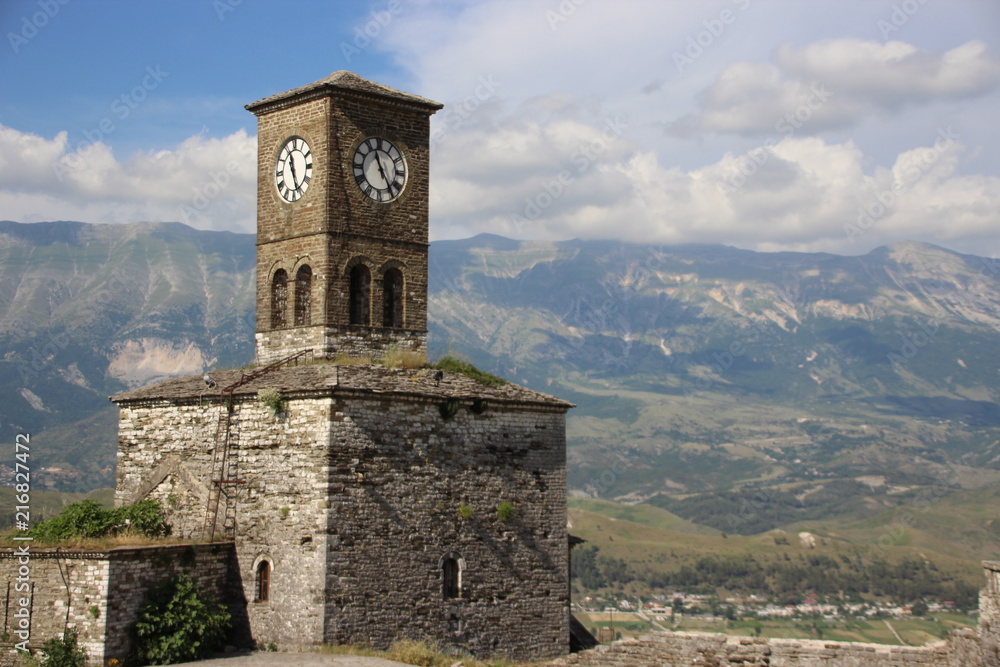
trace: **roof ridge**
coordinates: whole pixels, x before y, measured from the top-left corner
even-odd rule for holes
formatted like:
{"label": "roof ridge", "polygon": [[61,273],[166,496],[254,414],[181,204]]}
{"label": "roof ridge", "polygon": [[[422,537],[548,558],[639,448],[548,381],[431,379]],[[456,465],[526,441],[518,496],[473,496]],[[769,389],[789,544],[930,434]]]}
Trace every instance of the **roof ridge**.
{"label": "roof ridge", "polygon": [[266,97],[245,106],[250,111],[256,113],[256,110],[274,103],[323,89],[332,90],[341,90],[369,94],[430,108],[436,110],[443,108],[442,104],[424,97],[398,90],[389,86],[371,81],[349,70],[337,70],[326,77],[305,85],[280,93]]}

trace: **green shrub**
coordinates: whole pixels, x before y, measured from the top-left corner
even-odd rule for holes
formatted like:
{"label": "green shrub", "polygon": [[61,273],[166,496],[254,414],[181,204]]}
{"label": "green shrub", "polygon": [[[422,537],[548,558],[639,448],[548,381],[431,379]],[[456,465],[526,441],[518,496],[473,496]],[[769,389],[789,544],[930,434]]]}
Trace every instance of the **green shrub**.
{"label": "green shrub", "polygon": [[158,500],[146,499],[133,504],[122,506],[114,510],[118,532],[131,532],[141,534],[150,537],[164,537],[170,534],[170,526],[164,520],[162,507]]}
{"label": "green shrub", "polygon": [[507,381],[495,375],[478,369],[473,365],[448,354],[435,364],[433,368],[446,371],[460,373],[482,384],[489,386],[501,386],[507,384]]}
{"label": "green shrub", "polygon": [[459,505],[458,512],[459,516],[463,519],[468,520],[472,518],[474,514],[474,508],[464,502]]}
{"label": "green shrub", "polygon": [[284,401],[279,390],[275,388],[266,388],[258,391],[258,399],[265,407],[269,408],[273,415],[276,415],[283,411],[284,405]]}
{"label": "green shrub", "polygon": [[70,628],[65,631],[63,639],[53,638],[46,641],[43,645],[42,650],[47,657],[42,664],[46,667],[86,667],[87,655],[77,643],[78,636],[76,628]]}
{"label": "green shrub", "polygon": [[456,399],[449,399],[439,404],[439,411],[442,419],[447,420],[455,416],[459,410],[460,404]]}
{"label": "green shrub", "polygon": [[164,522],[162,508],[157,500],[147,499],[137,503],[113,509],[105,509],[95,500],[86,500],[66,506],[58,516],[40,523],[31,529],[28,534],[33,537],[47,541],[57,541],[75,538],[99,538],[113,536],[128,532],[145,535],[149,537],[162,537],[170,534],[170,527]]}
{"label": "green shrub", "polygon": [[230,613],[216,602],[208,600],[204,594],[189,577],[183,575],[162,583],[148,593],[145,604],[137,620],[129,629],[131,648],[128,661],[130,665],[163,665],[204,659],[221,647],[230,627]]}
{"label": "green shrub", "polygon": [[502,521],[506,521],[512,518],[515,514],[514,504],[509,501],[502,501],[497,505],[496,512],[497,518]]}

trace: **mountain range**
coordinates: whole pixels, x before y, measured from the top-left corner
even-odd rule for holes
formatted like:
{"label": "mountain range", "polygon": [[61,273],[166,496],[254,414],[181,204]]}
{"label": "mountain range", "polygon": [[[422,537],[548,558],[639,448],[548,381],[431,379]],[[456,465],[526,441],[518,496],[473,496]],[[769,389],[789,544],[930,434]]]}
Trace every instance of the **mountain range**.
{"label": "mountain range", "polygon": [[[567,421],[570,495],[653,505],[714,530],[748,534],[795,526],[865,522],[884,532],[900,516],[973,559],[1000,555],[1000,523],[988,507],[1000,493],[1000,261],[907,241],[853,257],[813,253],[759,253],[721,245],[657,246],[604,241],[524,242],[484,234],[471,239],[433,242],[430,251],[430,357],[459,354],[486,371],[576,403]],[[175,375],[246,364],[253,356],[255,246],[253,235],[198,231],[175,222],[110,225],[0,222],[0,437],[12,443],[15,432],[31,432],[36,464],[49,468],[44,480],[54,490],[81,491],[113,484],[116,412],[107,395]],[[964,508],[962,521],[930,521],[944,508]]]}

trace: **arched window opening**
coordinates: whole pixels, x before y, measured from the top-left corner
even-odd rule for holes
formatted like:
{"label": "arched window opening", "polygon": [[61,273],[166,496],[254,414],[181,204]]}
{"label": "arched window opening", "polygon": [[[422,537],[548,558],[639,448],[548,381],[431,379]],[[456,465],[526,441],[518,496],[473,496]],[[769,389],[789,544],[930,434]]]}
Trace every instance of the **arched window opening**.
{"label": "arched window opening", "polygon": [[384,300],[383,305],[383,327],[403,327],[403,279],[402,272],[395,267],[385,271],[383,283]]}
{"label": "arched window opening", "polygon": [[266,602],[269,600],[271,571],[271,566],[270,562],[266,560],[262,560],[259,564],[257,570],[257,577],[256,602]]}
{"label": "arched window opening", "polygon": [[311,322],[311,303],[312,273],[311,268],[307,265],[303,265],[298,271],[296,275],[295,290],[295,326],[308,326]]}
{"label": "arched window opening", "polygon": [[461,598],[461,587],[462,561],[456,554],[452,553],[446,556],[441,562],[442,580],[442,595],[444,600],[456,599]]}
{"label": "arched window opening", "polygon": [[368,268],[362,264],[358,264],[351,269],[350,278],[350,324],[370,325],[370,289],[371,277]]}
{"label": "arched window opening", "polygon": [[271,299],[271,328],[274,329],[286,327],[287,286],[287,274],[285,270],[280,269],[275,272],[272,282]]}

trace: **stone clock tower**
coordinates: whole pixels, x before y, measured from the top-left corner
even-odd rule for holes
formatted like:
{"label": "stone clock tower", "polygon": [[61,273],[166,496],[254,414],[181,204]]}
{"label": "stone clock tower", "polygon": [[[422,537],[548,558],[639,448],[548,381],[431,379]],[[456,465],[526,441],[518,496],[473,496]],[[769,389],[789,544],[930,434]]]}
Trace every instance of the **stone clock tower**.
{"label": "stone clock tower", "polygon": [[258,185],[256,354],[258,363],[266,363],[305,349],[312,349],[314,357],[331,359],[339,355],[379,355],[390,347],[419,351],[425,350],[427,323],[429,117],[443,105],[366,80],[352,72],[339,71],[320,81],[254,102],[246,107],[258,117]]}
{"label": "stone clock tower", "polygon": [[[365,80],[346,71],[247,106],[259,118],[256,369],[219,370],[165,381],[112,397],[120,410],[116,503],[159,500],[175,537],[216,540],[217,569],[190,566],[195,574],[223,573],[234,625],[232,643],[241,646],[276,644],[286,650],[356,642],[386,649],[401,638],[429,639],[455,653],[537,660],[567,653],[570,643],[566,482],[565,401],[500,380],[428,367],[394,367],[377,358],[389,347],[424,351],[427,333],[429,118],[442,105]],[[297,352],[308,349],[323,363],[298,363]],[[372,357],[373,363],[342,363],[341,355]],[[125,656],[119,647],[105,651],[104,660]]]}

